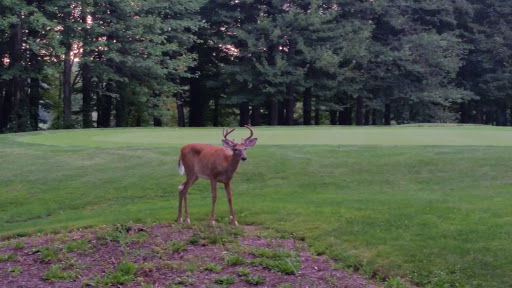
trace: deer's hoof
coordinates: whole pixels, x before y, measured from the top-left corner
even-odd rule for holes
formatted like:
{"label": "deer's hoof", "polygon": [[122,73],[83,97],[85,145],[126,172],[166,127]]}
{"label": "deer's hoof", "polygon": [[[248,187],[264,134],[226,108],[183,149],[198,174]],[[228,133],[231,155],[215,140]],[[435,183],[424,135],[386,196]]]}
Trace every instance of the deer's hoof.
{"label": "deer's hoof", "polygon": [[235,220],[234,222],[233,220],[233,225],[236,226],[238,226],[238,222]]}
{"label": "deer's hoof", "polygon": [[209,222],[209,226],[214,227],[215,225],[215,221],[214,220],[210,220]]}
{"label": "deer's hoof", "polygon": [[183,219],[181,218],[177,218],[177,222],[182,223],[183,221]]}
{"label": "deer's hoof", "polygon": [[186,218],[185,221],[187,224],[190,224],[190,219],[188,218]]}

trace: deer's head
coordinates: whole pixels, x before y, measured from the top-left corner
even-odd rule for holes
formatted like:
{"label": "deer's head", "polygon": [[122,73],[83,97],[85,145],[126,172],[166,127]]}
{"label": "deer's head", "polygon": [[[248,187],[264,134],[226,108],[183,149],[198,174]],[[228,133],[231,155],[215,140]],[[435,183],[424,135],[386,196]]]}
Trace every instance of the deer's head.
{"label": "deer's head", "polygon": [[257,138],[252,138],[253,134],[252,126],[248,125],[244,126],[250,130],[250,136],[246,138],[242,138],[242,142],[238,143],[233,139],[228,139],[227,136],[236,129],[234,128],[230,130],[226,129],[223,129],[223,135],[225,139],[222,139],[223,147],[233,150],[233,156],[245,161],[247,160],[246,149],[254,146],[257,142]]}

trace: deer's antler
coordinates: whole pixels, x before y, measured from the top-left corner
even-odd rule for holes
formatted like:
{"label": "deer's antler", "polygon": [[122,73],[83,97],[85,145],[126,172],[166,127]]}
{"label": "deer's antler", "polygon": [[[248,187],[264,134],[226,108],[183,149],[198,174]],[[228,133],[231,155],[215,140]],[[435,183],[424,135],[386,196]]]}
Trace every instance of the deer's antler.
{"label": "deer's antler", "polygon": [[233,132],[236,128],[231,129],[231,130],[224,128],[223,129],[223,135],[226,140],[229,140],[235,142],[235,141],[236,140],[232,139],[227,138],[228,135]]}
{"label": "deer's antler", "polygon": [[254,132],[251,125],[245,125],[244,127],[248,128],[250,131],[250,136],[246,138],[242,138],[242,142],[244,142],[252,138],[254,133]]}

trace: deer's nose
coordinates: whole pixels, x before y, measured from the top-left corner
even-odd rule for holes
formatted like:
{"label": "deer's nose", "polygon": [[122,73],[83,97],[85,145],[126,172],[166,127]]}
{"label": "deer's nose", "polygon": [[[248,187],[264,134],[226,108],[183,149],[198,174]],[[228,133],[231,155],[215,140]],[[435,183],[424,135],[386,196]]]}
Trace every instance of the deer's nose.
{"label": "deer's nose", "polygon": [[242,157],[241,158],[242,161],[246,161],[247,159],[248,158],[244,156]]}

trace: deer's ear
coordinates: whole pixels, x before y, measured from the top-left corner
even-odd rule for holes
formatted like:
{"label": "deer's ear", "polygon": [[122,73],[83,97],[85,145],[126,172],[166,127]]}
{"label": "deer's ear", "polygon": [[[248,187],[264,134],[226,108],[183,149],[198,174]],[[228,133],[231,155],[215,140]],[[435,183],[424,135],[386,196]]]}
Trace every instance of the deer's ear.
{"label": "deer's ear", "polygon": [[237,145],[232,141],[227,139],[223,139],[225,140],[222,140],[223,147],[230,149],[235,145]]}
{"label": "deer's ear", "polygon": [[246,148],[250,148],[254,146],[256,143],[258,139],[259,138],[251,138],[251,139],[244,141],[244,144]]}

